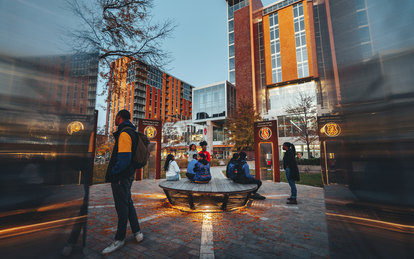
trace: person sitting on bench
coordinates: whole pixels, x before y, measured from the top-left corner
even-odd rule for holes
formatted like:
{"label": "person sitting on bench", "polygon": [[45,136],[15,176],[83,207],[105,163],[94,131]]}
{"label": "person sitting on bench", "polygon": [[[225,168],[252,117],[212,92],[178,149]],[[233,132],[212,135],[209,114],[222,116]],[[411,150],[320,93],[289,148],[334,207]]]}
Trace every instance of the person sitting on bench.
{"label": "person sitting on bench", "polygon": [[257,192],[260,187],[262,184],[261,180],[256,179],[250,174],[249,167],[246,161],[247,157],[247,154],[243,151],[239,153],[239,163],[237,164],[235,168],[238,171],[235,174],[234,182],[242,184],[257,184],[258,186],[257,190],[252,193],[254,194],[250,197],[254,199],[262,200],[266,199],[266,198],[258,193]]}
{"label": "person sitting on bench", "polygon": [[197,160],[198,154],[193,154],[192,159],[189,163],[187,167],[187,171],[186,175],[189,180],[192,181],[194,180],[195,175],[194,168],[196,164],[199,161]]}
{"label": "person sitting on bench", "polygon": [[238,161],[239,155],[238,153],[234,153],[232,158],[229,162],[226,168],[226,177],[229,179],[234,180],[235,176],[235,169],[239,162]]}
{"label": "person sitting on bench", "polygon": [[195,165],[194,169],[195,175],[193,179],[195,183],[207,183],[211,180],[210,165],[206,158],[205,154],[201,153],[199,153],[198,156],[198,161]]}

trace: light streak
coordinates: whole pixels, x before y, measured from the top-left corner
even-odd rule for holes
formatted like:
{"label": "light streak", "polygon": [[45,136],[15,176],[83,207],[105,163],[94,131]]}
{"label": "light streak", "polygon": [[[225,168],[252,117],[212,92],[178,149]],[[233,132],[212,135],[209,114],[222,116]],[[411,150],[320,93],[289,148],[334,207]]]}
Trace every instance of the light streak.
{"label": "light streak", "polygon": [[83,222],[87,220],[87,215],[83,215],[85,216],[81,216],[51,221],[40,223],[23,226],[9,228],[7,229],[0,230],[0,239],[2,239],[16,236],[28,234],[36,232],[43,231],[55,228],[59,228],[64,226],[73,225],[73,224]]}
{"label": "light streak", "polygon": [[342,219],[349,220],[353,223],[364,225],[372,227],[382,228],[394,231],[401,232],[405,233],[414,234],[414,226],[395,223],[385,221],[377,220],[366,218],[347,215],[331,213],[326,213],[327,216],[337,217]]}

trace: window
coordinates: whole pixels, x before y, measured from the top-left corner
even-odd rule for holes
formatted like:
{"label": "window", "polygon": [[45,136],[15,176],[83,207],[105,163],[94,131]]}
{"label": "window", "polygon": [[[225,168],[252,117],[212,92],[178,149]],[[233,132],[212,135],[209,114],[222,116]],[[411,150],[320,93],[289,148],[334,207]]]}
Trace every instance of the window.
{"label": "window", "polygon": [[230,45],[232,46],[229,46],[229,57],[233,57],[235,54],[234,45]]}
{"label": "window", "polygon": [[231,71],[230,74],[230,81],[233,85],[235,82],[235,71]]}
{"label": "window", "polygon": [[279,33],[278,14],[274,13],[269,16],[270,34],[271,57],[272,69],[272,82],[274,83],[281,82],[282,80],[282,72],[281,61],[280,40]]}
{"label": "window", "polygon": [[230,57],[229,64],[229,68],[230,70],[234,70],[235,68],[235,60],[233,56],[231,59]]}
{"label": "window", "polygon": [[294,21],[295,37],[296,50],[297,64],[297,68],[298,78],[301,78],[309,76],[308,57],[307,50],[306,35],[304,20],[303,5],[304,4],[300,3],[293,6]]}

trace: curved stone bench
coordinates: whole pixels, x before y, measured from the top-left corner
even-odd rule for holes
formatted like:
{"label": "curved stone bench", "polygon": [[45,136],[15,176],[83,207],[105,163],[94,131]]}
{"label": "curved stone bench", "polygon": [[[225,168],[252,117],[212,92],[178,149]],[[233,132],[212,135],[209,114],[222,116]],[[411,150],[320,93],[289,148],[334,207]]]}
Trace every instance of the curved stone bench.
{"label": "curved stone bench", "polygon": [[194,210],[198,209],[203,210],[231,210],[245,205],[248,200],[250,193],[254,192],[257,188],[257,184],[242,184],[234,183],[232,180],[226,179],[213,178],[208,184],[199,184],[190,182],[188,179],[182,179],[178,181],[162,181],[159,185],[164,191],[169,202],[176,207],[187,208]]}

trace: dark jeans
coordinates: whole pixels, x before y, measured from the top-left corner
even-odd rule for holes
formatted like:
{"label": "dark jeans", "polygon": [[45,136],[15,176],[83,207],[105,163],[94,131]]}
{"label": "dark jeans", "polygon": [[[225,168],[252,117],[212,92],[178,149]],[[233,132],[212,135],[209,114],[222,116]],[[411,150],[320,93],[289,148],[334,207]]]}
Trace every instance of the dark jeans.
{"label": "dark jeans", "polygon": [[286,168],[285,171],[286,169],[286,177],[290,186],[291,190],[291,198],[292,198],[296,199],[297,197],[297,191],[295,183],[295,179],[294,181],[290,176],[290,168]]}
{"label": "dark jeans", "polygon": [[135,233],[141,230],[140,228],[135,208],[132,201],[131,196],[131,188],[133,180],[133,177],[127,179],[123,179],[111,184],[111,186],[118,218],[118,226],[116,235],[114,240],[124,240],[126,235],[127,223],[129,219],[132,232]]}
{"label": "dark jeans", "polygon": [[195,174],[190,173],[186,173],[186,175],[189,180],[193,180],[195,176]]}
{"label": "dark jeans", "polygon": [[244,178],[242,179],[235,179],[234,182],[242,184],[257,184],[258,186],[258,188],[252,193],[256,193],[258,191],[262,184],[262,181],[254,178]]}

